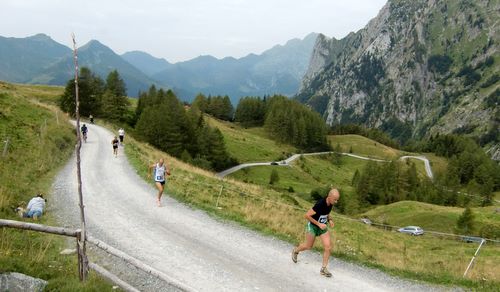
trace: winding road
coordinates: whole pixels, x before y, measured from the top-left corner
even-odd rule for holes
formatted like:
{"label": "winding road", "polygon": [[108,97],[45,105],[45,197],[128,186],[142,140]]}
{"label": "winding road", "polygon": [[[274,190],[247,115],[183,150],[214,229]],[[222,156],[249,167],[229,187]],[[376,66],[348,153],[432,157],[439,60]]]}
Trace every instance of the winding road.
{"label": "winding road", "polygon": [[[290,166],[290,163],[299,158],[301,155],[306,156],[313,156],[331,154],[337,152],[319,152],[299,154],[294,154],[288,158],[284,160],[277,162],[266,162],[246,163],[238,165],[223,171],[216,174],[218,178],[222,178],[230,174],[240,170],[244,168],[258,166],[272,166],[276,165],[283,166]],[[425,169],[426,173],[429,178],[433,179],[433,173],[430,164],[429,160],[424,156],[403,156],[399,158],[399,160],[410,159],[417,159],[423,161],[425,165]],[[365,160],[369,160],[379,162],[389,162],[389,160],[384,160],[367,157],[362,156],[349,153],[343,153],[342,151],[341,155],[347,156],[359,159]]]}
{"label": "winding road", "polygon": [[[294,264],[289,257],[293,245],[274,238],[262,235],[235,224],[214,219],[203,212],[189,207],[166,196],[163,200],[163,207],[156,207],[155,200],[156,190],[138,176],[128,162],[121,147],[117,159],[112,154],[111,140],[114,134],[96,125],[89,125],[88,143],[83,144],[81,153],[83,190],[88,232],[93,236],[104,241],[168,275],[172,278],[196,291],[403,291],[439,290],[439,288],[391,277],[379,271],[333,259],[329,265],[334,277],[326,278],[319,275],[321,256],[315,252],[300,253],[298,264]],[[73,157],[57,176],[53,186],[54,195],[48,211],[56,214],[62,225],[78,227],[79,210],[78,206],[75,158]],[[168,286],[151,288],[141,285],[141,290],[166,291]],[[130,273],[124,272],[121,276],[126,282]],[[175,168],[171,172],[175,177]]]}

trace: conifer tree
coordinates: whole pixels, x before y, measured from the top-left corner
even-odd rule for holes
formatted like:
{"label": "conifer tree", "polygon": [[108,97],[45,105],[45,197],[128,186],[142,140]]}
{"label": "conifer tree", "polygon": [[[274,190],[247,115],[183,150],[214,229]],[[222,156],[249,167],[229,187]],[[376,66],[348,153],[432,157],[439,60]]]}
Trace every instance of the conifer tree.
{"label": "conifer tree", "polygon": [[467,207],[459,218],[458,218],[456,226],[456,230],[458,233],[467,234],[465,235],[473,234],[475,230],[475,217],[472,211],[469,207]]}

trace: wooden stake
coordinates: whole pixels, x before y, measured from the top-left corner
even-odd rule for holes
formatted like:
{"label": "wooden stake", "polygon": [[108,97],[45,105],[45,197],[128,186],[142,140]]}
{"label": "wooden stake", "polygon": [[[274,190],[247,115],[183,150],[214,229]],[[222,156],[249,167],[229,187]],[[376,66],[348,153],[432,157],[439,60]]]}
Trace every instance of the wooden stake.
{"label": "wooden stake", "polygon": [[80,155],[81,145],[80,120],[79,105],[80,101],[79,100],[78,73],[78,60],[76,42],[74,33],[72,34],[73,48],[74,57],[75,73],[75,97],[76,107],[75,111],[76,119],[76,131],[77,135],[76,152],[77,175],[78,185],[78,190],[80,213],[81,231],[81,235],[78,241],[78,247],[81,249],[79,253],[82,257],[82,263],[81,278],[80,276],[81,281],[86,281],[88,268],[87,265],[88,261],[86,255],[86,229],[83,199],[82,189],[81,170],[81,159]]}

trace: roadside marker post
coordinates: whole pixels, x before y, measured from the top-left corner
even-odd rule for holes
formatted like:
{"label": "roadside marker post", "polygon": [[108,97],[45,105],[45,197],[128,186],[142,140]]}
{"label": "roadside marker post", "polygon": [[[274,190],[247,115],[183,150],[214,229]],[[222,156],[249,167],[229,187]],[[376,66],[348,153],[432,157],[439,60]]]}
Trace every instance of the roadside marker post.
{"label": "roadside marker post", "polygon": [[221,188],[218,195],[216,203],[216,208],[220,208],[218,206],[220,197],[222,193],[224,186],[225,185],[221,185]]}
{"label": "roadside marker post", "polygon": [[5,157],[7,153],[8,146],[10,141],[8,137],[4,142],[5,143],[2,155],[2,157]]}
{"label": "roadside marker post", "polygon": [[474,255],[471,260],[467,268],[464,273],[463,277],[467,277],[466,276],[469,270],[473,265],[473,263],[475,259],[479,253],[480,250],[483,245],[486,241],[485,239],[482,239],[480,244]]}

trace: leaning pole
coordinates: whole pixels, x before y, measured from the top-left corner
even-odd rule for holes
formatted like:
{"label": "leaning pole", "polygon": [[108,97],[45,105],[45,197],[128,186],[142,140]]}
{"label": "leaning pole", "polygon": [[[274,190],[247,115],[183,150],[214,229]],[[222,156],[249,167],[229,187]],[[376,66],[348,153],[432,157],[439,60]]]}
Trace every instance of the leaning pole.
{"label": "leaning pole", "polygon": [[81,233],[77,240],[78,263],[79,277],[81,281],[86,281],[87,277],[88,269],[88,260],[86,254],[86,236],[85,219],[83,199],[82,189],[81,170],[81,160],[80,156],[81,144],[80,121],[79,104],[79,98],[78,75],[79,68],[78,67],[78,60],[76,42],[74,33],[72,34],[73,48],[74,61],[75,71],[75,100],[76,130],[77,135],[76,152],[77,176],[78,186],[78,190],[80,213],[81,229]]}

